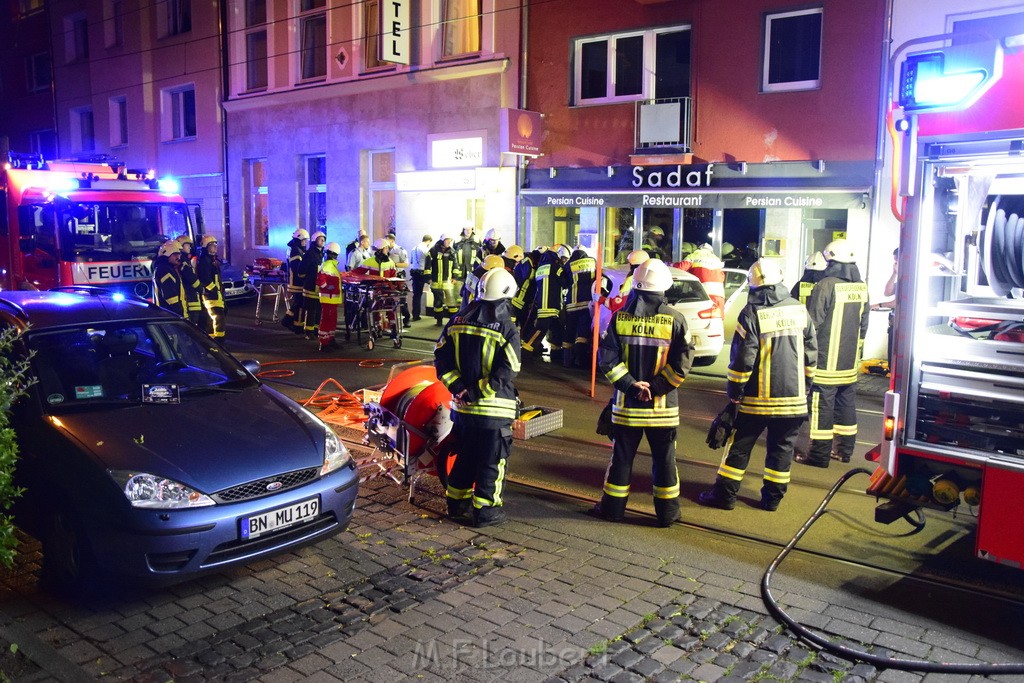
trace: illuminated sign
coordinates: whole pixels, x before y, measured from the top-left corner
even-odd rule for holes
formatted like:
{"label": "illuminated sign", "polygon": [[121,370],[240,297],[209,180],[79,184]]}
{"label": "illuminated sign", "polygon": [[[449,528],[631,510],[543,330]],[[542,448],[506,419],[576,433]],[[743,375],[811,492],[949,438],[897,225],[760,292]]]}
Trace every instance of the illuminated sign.
{"label": "illuminated sign", "polygon": [[539,112],[517,109],[505,108],[501,110],[500,127],[500,134],[501,152],[529,156],[541,156],[542,124],[542,116]]}
{"label": "illuminated sign", "polygon": [[634,166],[632,172],[633,178],[632,187],[669,188],[692,187],[710,186],[713,171],[713,167],[709,164],[704,170],[692,170],[684,171],[682,166],[677,165],[674,169],[665,171],[664,167],[649,171],[643,166]]}
{"label": "illuminated sign", "polygon": [[451,168],[481,166],[483,162],[484,137],[469,137],[467,138],[435,138],[430,141],[431,155],[431,167],[436,168]]}
{"label": "illuminated sign", "polygon": [[410,64],[410,0],[383,0],[380,4],[381,48],[381,60],[389,62],[406,65]]}
{"label": "illuminated sign", "polygon": [[909,54],[901,66],[899,88],[897,95],[899,104],[906,112],[920,112],[962,109],[970,106],[995,83],[1002,77],[1003,53],[1001,45],[994,41],[987,41],[950,46],[938,49]]}

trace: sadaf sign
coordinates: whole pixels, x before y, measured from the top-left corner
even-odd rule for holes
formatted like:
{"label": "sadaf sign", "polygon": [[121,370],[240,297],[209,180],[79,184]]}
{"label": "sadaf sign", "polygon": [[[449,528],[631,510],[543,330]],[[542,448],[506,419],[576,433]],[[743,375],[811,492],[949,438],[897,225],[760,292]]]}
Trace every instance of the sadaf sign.
{"label": "sadaf sign", "polygon": [[518,109],[505,108],[501,109],[500,136],[501,152],[529,156],[541,156],[542,126],[542,115],[538,112]]}

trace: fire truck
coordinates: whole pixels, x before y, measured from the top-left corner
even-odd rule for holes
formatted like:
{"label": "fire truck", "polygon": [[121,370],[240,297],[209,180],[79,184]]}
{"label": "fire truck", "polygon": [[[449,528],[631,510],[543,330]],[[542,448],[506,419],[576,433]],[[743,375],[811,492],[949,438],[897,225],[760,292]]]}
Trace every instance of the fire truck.
{"label": "fire truck", "polygon": [[902,221],[890,390],[885,394],[882,443],[873,452],[880,464],[867,490],[881,499],[875,518],[887,523],[921,507],[976,516],[976,556],[1019,568],[1024,562],[1024,374],[1024,110],[1020,105],[1024,84],[1024,56],[1020,38],[953,34],[910,41],[895,54],[890,68],[895,85],[890,130],[895,148],[892,211]]}
{"label": "fire truck", "polygon": [[130,171],[124,164],[108,158],[79,161],[43,161],[40,157],[9,153],[0,174],[0,288],[38,290],[71,285],[95,285],[150,298],[153,260],[162,242],[182,234],[196,235],[203,233],[201,207],[187,204],[178,193],[178,183],[171,178],[157,178],[153,170]]}

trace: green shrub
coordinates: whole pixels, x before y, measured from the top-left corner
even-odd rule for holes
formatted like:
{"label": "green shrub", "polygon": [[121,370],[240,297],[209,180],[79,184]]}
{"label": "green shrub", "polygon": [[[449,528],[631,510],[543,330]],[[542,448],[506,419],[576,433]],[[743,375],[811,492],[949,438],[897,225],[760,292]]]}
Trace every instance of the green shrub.
{"label": "green shrub", "polygon": [[13,565],[17,543],[14,531],[13,519],[10,513],[14,500],[23,492],[12,483],[18,451],[13,428],[10,424],[10,412],[13,405],[25,392],[30,383],[28,361],[14,355],[13,351],[22,333],[13,327],[0,328],[0,563],[9,568]]}

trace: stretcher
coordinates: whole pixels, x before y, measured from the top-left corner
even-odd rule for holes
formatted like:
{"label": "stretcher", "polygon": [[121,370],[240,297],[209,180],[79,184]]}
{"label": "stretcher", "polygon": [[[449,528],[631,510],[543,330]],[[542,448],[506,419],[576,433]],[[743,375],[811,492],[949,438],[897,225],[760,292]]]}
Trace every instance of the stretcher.
{"label": "stretcher", "polygon": [[255,316],[255,324],[259,327],[264,321],[261,316],[262,302],[265,297],[273,299],[273,307],[271,311],[271,321],[276,322],[280,319],[278,313],[283,304],[285,314],[290,314],[290,304],[287,292],[287,273],[284,269],[283,262],[278,259],[257,258],[252,265],[245,268],[257,293]]}
{"label": "stretcher", "polygon": [[359,345],[363,344],[363,334],[367,334],[366,349],[372,350],[377,340],[388,336],[392,341],[395,348],[401,348],[403,331],[402,308],[408,292],[403,278],[385,278],[374,275],[351,273],[344,273],[341,278],[343,292],[346,341],[350,341],[354,332]]}
{"label": "stretcher", "polygon": [[390,377],[378,400],[366,403],[364,407],[367,417],[363,442],[373,447],[373,453],[360,463],[360,472],[377,467],[375,474],[387,476],[397,483],[408,487],[408,501],[413,502],[418,483],[423,475],[437,477],[443,493],[447,486],[448,474],[456,454],[456,446],[450,407],[452,396],[438,379],[433,365],[417,363]]}

